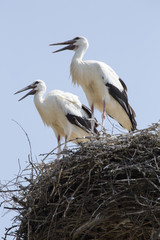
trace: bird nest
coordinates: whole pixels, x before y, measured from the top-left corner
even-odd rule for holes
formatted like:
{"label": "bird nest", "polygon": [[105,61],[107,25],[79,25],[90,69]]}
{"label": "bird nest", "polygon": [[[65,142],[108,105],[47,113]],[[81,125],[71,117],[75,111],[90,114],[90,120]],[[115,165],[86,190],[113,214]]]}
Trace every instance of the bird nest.
{"label": "bird nest", "polygon": [[17,211],[17,215],[14,219],[13,224],[10,228],[6,229],[5,240],[9,236],[13,236],[18,240],[62,240],[91,240],[95,239],[102,240],[110,240],[114,239],[123,240],[155,240],[160,239],[160,124],[156,123],[149,128],[124,135],[108,136],[107,135],[97,138],[91,138],[89,142],[85,142],[78,147],[69,150],[58,160],[53,161],[54,157],[53,153],[48,154],[39,164],[29,160],[29,166],[19,174],[16,179],[4,186],[2,191],[5,205],[6,208]]}

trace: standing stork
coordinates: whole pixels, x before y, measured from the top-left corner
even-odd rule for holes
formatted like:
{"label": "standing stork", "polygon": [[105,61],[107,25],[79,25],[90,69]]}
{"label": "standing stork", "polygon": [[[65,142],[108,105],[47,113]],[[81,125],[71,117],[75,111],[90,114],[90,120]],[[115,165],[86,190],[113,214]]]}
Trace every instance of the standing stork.
{"label": "standing stork", "polygon": [[[74,84],[81,85],[85,93],[92,112],[92,119],[94,115],[94,106],[102,112],[102,129],[104,126],[104,122],[106,114],[117,120],[122,127],[130,131],[135,130],[137,124],[135,118],[135,112],[131,107],[128,102],[127,92],[127,88],[125,84],[119,77],[112,68],[103,62],[93,60],[89,60],[83,61],[82,59],[89,45],[87,39],[84,37],[77,37],[68,41],[52,44],[49,46],[60,45],[68,45],[56,51],[53,53],[59,52],[65,50],[71,50],[76,51],[72,59],[70,70],[72,76],[72,80]],[[93,130],[94,123],[92,123],[92,128]]]}
{"label": "standing stork", "polygon": [[[91,111],[84,105],[80,102],[77,96],[70,93],[57,90],[53,90],[44,97],[43,96],[46,91],[46,87],[45,83],[41,80],[37,80],[30,85],[16,92],[15,94],[31,89],[28,93],[19,100],[20,101],[29,95],[34,95],[34,102],[37,109],[44,123],[52,128],[56,136],[58,143],[59,148],[58,149],[58,154],[62,150],[60,149],[61,137],[65,137],[65,148],[68,139],[76,143],[80,141],[88,141],[84,137],[91,135],[91,123],[89,119],[91,116]],[[97,133],[96,126],[94,129],[94,133]],[[82,139],[75,139],[80,138]],[[97,127],[97,122],[96,125]]]}

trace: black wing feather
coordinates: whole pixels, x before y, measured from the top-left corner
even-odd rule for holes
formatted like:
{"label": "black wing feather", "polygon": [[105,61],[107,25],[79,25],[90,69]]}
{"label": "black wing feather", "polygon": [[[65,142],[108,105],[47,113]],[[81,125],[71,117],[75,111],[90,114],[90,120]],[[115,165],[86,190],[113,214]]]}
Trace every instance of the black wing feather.
{"label": "black wing feather", "polygon": [[[76,115],[71,114],[67,114],[66,116],[69,122],[81,128],[82,125],[84,128],[85,129],[91,131],[91,121],[88,120],[88,119],[80,117]],[[94,132],[97,134],[98,132],[96,128],[94,128]]]}
{"label": "black wing feather", "polygon": [[[82,105],[82,109],[85,111],[88,116],[88,118],[92,118],[92,113],[90,109],[86,106],[83,104]],[[95,117],[94,119],[95,123],[95,127],[99,127],[97,126],[99,125],[97,120]]]}
{"label": "black wing feather", "polygon": [[82,109],[85,111],[89,118],[93,117],[92,116],[92,113],[90,109],[86,106],[83,104],[82,105]]}
{"label": "black wing feather", "polygon": [[[108,86],[109,93],[115,100],[119,102],[119,103],[123,108],[127,114],[132,124],[132,130],[135,130],[137,125],[135,118],[135,114],[133,110],[129,104],[128,102],[128,98],[125,90],[122,92],[116,87],[113,85],[109,83],[106,83],[107,88]],[[126,90],[126,87],[125,88]]]}
{"label": "black wing feather", "polygon": [[121,83],[125,91],[127,91],[127,87],[123,80],[120,78],[119,79],[119,80]]}

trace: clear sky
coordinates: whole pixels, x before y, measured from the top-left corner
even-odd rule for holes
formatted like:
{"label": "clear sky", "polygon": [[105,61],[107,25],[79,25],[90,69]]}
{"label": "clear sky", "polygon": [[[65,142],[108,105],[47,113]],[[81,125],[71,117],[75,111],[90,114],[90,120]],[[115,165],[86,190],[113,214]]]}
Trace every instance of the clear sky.
{"label": "clear sky", "polygon": [[[55,54],[51,53],[59,47],[48,47],[50,43],[68,40],[80,35],[84,36],[88,39],[90,46],[83,59],[94,60],[99,60],[105,62],[112,67],[128,87],[128,92],[129,102],[136,112],[138,127],[140,129],[145,128],[160,119],[160,76],[159,72],[160,66],[160,0],[154,0],[83,0],[79,1],[73,0],[65,1],[43,0],[0,0],[0,69],[1,93],[0,97],[1,107],[1,132],[0,136],[1,140],[1,156],[0,179],[2,182],[13,179],[19,171],[18,158],[23,169],[26,166],[29,152],[29,146],[25,135],[17,124],[12,119],[16,120],[24,128],[28,135],[32,144],[33,156],[40,161],[39,154],[51,151],[57,144],[53,131],[49,128],[45,127],[34,105],[32,95],[20,102],[17,101],[23,94],[18,96],[13,95],[16,91],[26,86],[35,80],[40,79],[44,80],[47,86],[47,91],[54,89],[58,89],[71,92],[79,96],[81,102],[88,105],[86,98],[81,88],[73,86],[70,75],[69,68],[73,53],[72,51],[67,51]],[[13,215],[2,216],[5,211],[1,208],[0,238],[4,232],[4,227],[10,226],[9,220]],[[105,127],[109,132],[112,126],[106,119]],[[101,122],[101,115],[96,111],[96,118]]]}

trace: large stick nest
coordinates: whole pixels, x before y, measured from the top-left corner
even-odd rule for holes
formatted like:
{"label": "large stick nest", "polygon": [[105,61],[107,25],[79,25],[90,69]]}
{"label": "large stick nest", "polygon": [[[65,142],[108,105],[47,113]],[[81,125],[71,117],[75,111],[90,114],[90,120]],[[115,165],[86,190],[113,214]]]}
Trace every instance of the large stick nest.
{"label": "large stick nest", "polygon": [[[14,220],[12,227],[6,230],[5,240],[10,235],[14,236],[18,240],[62,240],[89,240],[93,239],[104,240],[110,240],[114,239],[123,240],[147,240],[151,239],[155,240],[160,239],[160,153],[160,126],[157,122],[147,129],[124,135],[110,136],[105,136],[98,139],[92,138],[90,142],[85,143],[78,147],[69,151],[59,160],[53,161],[54,157],[51,152],[46,159],[39,164],[32,163],[11,183],[6,186],[7,190],[2,191],[5,197],[5,202],[9,201],[11,207],[6,207],[17,211],[17,215]],[[17,188],[10,190],[9,185],[13,187],[15,183]],[[50,158],[50,162],[46,161]]]}

